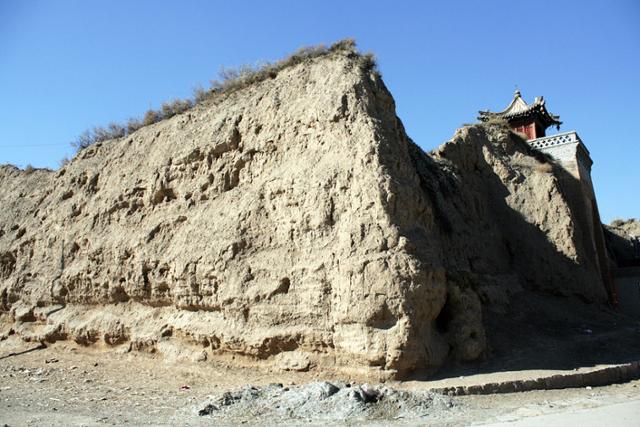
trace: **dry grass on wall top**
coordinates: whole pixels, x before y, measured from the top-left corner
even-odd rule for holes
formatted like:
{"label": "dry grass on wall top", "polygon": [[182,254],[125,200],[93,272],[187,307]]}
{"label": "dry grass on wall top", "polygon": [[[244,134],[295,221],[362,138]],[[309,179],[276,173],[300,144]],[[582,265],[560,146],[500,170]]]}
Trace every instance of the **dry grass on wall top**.
{"label": "dry grass on wall top", "polygon": [[377,72],[375,57],[370,53],[361,54],[356,49],[356,42],[352,39],[345,39],[337,42],[327,48],[323,45],[302,48],[285,58],[274,63],[266,63],[256,67],[245,65],[235,68],[222,67],[219,73],[219,80],[212,80],[210,89],[205,89],[199,86],[194,90],[192,99],[177,99],[163,103],[160,110],[147,110],[142,119],[134,118],[129,119],[126,124],[111,123],[106,127],[96,127],[83,133],[70,144],[79,151],[95,143],[124,137],[133,133],[142,127],[150,125],[185,112],[197,105],[225,94],[231,93],[270,78],[275,78],[281,70],[301,63],[332,54],[340,54],[359,59],[360,66],[366,71],[372,71]]}

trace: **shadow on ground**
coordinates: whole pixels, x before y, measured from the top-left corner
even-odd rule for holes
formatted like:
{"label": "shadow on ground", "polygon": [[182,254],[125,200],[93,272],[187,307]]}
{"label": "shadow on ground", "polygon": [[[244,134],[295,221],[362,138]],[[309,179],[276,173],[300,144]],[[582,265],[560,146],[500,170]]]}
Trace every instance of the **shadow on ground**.
{"label": "shadow on ground", "polygon": [[620,313],[606,306],[585,303],[574,297],[565,297],[525,291],[515,296],[507,310],[502,312],[484,311],[484,321],[488,333],[489,349],[483,360],[469,364],[450,362],[434,375],[415,375],[418,380],[435,380],[461,376],[509,371],[536,370],[567,370],[598,365],[621,364],[640,360],[640,321]]}

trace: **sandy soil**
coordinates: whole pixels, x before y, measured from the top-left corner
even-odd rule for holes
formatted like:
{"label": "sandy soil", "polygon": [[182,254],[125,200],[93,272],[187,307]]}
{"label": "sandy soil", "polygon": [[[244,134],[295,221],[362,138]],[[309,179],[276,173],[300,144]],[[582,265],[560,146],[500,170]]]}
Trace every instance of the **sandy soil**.
{"label": "sandy soil", "polygon": [[268,384],[281,383],[279,390],[290,390],[287,396],[302,400],[310,388],[302,385],[323,380],[354,389],[359,385],[312,373],[272,373],[233,368],[217,362],[168,362],[150,354],[109,351],[60,342],[45,349],[22,352],[36,346],[6,340],[0,347],[0,423],[11,426],[34,425],[251,425],[299,424],[321,425],[331,423],[358,425],[456,425],[483,424],[510,425],[558,424],[574,419],[581,419],[582,425],[591,425],[598,420],[616,420],[615,425],[634,425],[640,417],[640,381],[604,387],[530,392],[498,395],[453,397],[429,395],[427,382],[389,383],[379,387],[404,391],[397,406],[406,406],[404,412],[389,408],[374,410],[376,403],[355,405],[350,393],[336,394],[328,410],[306,412],[305,416],[285,414],[278,410],[285,402],[278,400],[243,401],[242,405],[232,406],[227,410],[200,416],[198,412],[230,390],[265,390]]}

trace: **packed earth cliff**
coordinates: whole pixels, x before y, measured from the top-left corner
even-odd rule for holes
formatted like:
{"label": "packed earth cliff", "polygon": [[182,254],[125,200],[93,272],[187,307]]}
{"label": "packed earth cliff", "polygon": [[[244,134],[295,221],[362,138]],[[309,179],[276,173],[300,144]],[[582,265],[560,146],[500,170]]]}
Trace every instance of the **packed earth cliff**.
{"label": "packed earth cliff", "polygon": [[[511,356],[537,347],[513,331],[540,332],[539,347],[552,348],[566,333],[583,334],[585,322],[600,322],[603,346],[621,328],[635,332],[633,322],[618,319],[607,307],[606,287],[591,260],[590,243],[576,220],[580,210],[566,196],[567,172],[499,121],[461,127],[449,141],[429,154],[409,139],[396,113],[394,101],[375,68],[348,44],[275,71],[267,78],[226,91],[174,116],[117,139],[90,144],[59,170],[23,170],[7,165],[0,168],[0,340],[34,346],[95,349],[120,356],[140,352],[167,363],[184,362],[274,373],[301,372],[353,379],[359,383],[318,383],[299,390],[290,399],[352,399],[353,406],[383,395],[400,417],[402,404],[426,413],[449,402],[444,396],[425,395],[424,399],[380,387],[370,390],[357,384],[437,375],[443,365],[455,370],[509,360],[533,360]],[[303,404],[287,402],[283,384],[221,396],[200,410],[219,413],[232,400],[250,408],[256,399],[280,402],[293,419],[309,417]],[[626,362],[639,347],[630,338]]]}

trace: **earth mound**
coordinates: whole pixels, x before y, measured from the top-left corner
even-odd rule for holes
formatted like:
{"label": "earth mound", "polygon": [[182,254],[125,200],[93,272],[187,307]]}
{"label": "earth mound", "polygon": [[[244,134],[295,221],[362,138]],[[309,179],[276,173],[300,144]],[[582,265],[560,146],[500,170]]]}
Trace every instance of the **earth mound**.
{"label": "earth mound", "polygon": [[303,61],[262,80],[122,138],[90,145],[58,171],[23,171],[11,166],[0,166],[0,300],[1,338],[15,333],[29,341],[73,340],[84,345],[103,345],[120,349],[156,352],[170,358],[223,359],[241,365],[290,370],[335,369],[357,376],[402,378],[415,371],[434,371],[447,360],[470,361],[484,356],[487,346],[482,307],[508,306],[510,298],[523,290],[577,296],[589,301],[606,301],[604,287],[589,260],[589,247],[560,185],[563,169],[531,149],[526,142],[499,123],[462,127],[448,143],[428,155],[410,140],[395,112],[394,101],[377,72],[354,51],[343,50]]}

